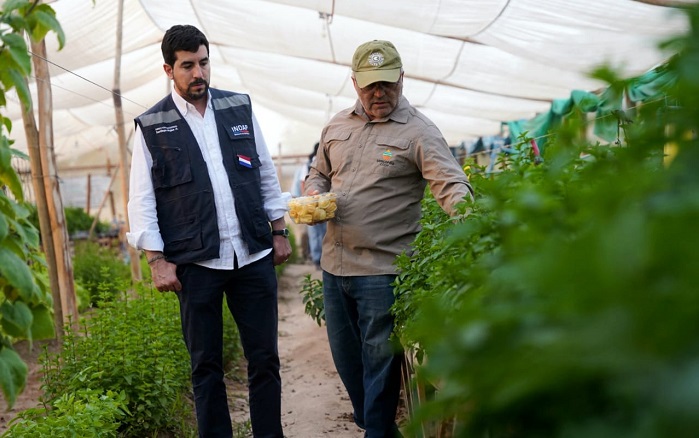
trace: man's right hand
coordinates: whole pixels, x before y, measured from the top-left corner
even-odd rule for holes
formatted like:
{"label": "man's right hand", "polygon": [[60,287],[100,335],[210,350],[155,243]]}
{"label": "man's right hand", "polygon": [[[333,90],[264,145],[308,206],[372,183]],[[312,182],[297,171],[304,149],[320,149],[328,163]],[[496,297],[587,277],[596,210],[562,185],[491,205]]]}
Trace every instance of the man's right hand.
{"label": "man's right hand", "polygon": [[182,289],[182,285],[177,277],[176,272],[177,265],[169,262],[163,258],[151,262],[150,266],[152,275],[152,280],[157,290],[161,292],[172,292],[170,291],[178,292]]}

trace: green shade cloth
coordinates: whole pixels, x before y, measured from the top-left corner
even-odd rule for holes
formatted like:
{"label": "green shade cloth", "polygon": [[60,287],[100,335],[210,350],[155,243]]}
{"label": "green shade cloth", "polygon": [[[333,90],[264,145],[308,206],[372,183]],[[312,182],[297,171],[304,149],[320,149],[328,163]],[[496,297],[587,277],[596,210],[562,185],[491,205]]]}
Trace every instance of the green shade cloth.
{"label": "green shade cloth", "polygon": [[620,117],[628,117],[622,110],[622,103],[625,96],[632,104],[660,98],[665,95],[665,91],[676,81],[676,75],[668,71],[666,65],[662,65],[640,76],[626,80],[623,88],[609,87],[599,94],[581,90],[573,90],[569,98],[565,99],[555,99],[547,113],[542,113],[529,120],[512,121],[507,122],[512,140],[517,139],[523,132],[527,132],[528,137],[535,138],[540,149],[544,150],[549,132],[559,126],[563,119],[575,111],[586,113],[595,112],[594,129],[594,134],[604,140],[610,142],[616,140],[618,133],[618,125]]}

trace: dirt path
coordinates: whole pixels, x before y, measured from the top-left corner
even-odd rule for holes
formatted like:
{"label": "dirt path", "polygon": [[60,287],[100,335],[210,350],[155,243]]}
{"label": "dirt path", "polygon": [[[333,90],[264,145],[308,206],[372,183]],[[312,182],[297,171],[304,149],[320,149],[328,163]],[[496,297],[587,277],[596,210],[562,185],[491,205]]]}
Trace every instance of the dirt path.
{"label": "dirt path", "polygon": [[288,265],[280,284],[279,310],[280,316],[279,328],[280,332],[279,346],[282,365],[282,411],[285,436],[291,438],[312,438],[316,437],[353,438],[363,437],[363,433],[353,422],[351,404],[332,362],[325,327],[319,327],[311,317],[305,314],[299,285],[306,274],[311,273],[315,279],[320,277],[320,272],[312,265]]}
{"label": "dirt path", "polygon": [[[286,438],[318,438],[322,437],[345,438],[362,438],[364,433],[353,422],[351,405],[332,362],[325,327],[319,327],[304,311],[304,307],[300,293],[302,279],[309,273],[315,278],[320,278],[320,272],[312,265],[291,264],[286,267],[279,285],[279,344],[281,364],[282,390],[282,421]],[[246,420],[248,415],[245,389],[241,384],[233,385],[229,384],[229,397],[233,422],[238,423]]]}
{"label": "dirt path", "polygon": [[[352,419],[352,406],[332,362],[325,326],[320,327],[303,311],[303,299],[300,293],[302,281],[307,274],[311,274],[314,278],[319,278],[321,274],[312,264],[287,265],[279,282],[279,355],[281,360],[282,394],[282,424],[284,428],[284,436],[288,438],[319,438],[323,437],[344,438],[360,438],[364,436],[363,431],[357,427]],[[247,390],[242,382],[233,382],[227,381],[232,418],[234,423],[242,423],[248,419]]]}
{"label": "dirt path", "polygon": [[[322,437],[345,438],[362,438],[364,433],[353,423],[351,405],[333,365],[329,350],[325,327],[319,327],[305,312],[300,292],[302,280],[307,273],[319,279],[320,273],[312,264],[293,264],[286,267],[279,284],[279,344],[282,367],[282,410],[284,431],[286,438],[311,438]],[[44,341],[35,343],[33,351],[28,351],[24,342],[16,347],[29,367],[27,386],[11,410],[7,412],[4,399],[0,393],[0,434],[7,430],[7,423],[22,410],[37,406],[41,393],[40,368],[37,358],[43,349],[42,345],[47,344],[56,352],[55,342],[48,343]],[[231,417],[235,423],[243,423],[248,419],[247,392],[242,382],[228,381]]]}

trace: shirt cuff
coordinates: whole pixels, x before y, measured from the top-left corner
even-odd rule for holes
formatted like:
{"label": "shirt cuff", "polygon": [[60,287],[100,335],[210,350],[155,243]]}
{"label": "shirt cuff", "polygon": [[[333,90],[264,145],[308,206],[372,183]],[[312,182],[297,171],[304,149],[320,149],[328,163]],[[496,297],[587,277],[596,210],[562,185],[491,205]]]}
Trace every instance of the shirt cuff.
{"label": "shirt cuff", "polygon": [[265,205],[265,209],[267,216],[270,221],[283,217],[289,209],[288,206],[288,202],[292,199],[292,195],[288,192],[282,192],[280,197],[277,197],[273,202],[269,202]]}
{"label": "shirt cuff", "polygon": [[143,231],[145,232],[135,233],[127,232],[126,235],[128,243],[133,247],[139,250],[163,251],[164,243],[160,234],[158,231]]}

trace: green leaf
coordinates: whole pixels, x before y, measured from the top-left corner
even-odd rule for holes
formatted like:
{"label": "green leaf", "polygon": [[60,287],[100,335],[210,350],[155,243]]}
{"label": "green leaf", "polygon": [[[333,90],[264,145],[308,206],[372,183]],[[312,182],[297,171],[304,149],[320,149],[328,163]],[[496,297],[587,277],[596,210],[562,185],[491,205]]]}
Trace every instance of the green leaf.
{"label": "green leaf", "polygon": [[29,161],[30,159],[29,155],[19,150],[13,148],[9,148],[11,153],[14,157],[18,157],[26,160]]}
{"label": "green leaf", "polygon": [[9,60],[12,64],[17,66],[23,74],[23,76],[28,76],[31,72],[31,60],[25,40],[18,34],[11,33],[1,35],[0,38],[5,45],[5,51],[9,56]]}
{"label": "green leaf", "polygon": [[21,237],[25,245],[34,248],[40,248],[40,240],[39,231],[31,222],[27,217],[18,221],[15,229]]}
{"label": "green leaf", "polygon": [[27,204],[23,203],[15,203],[14,206],[15,217],[18,219],[24,219],[28,218],[31,214],[31,210],[29,209]]}
{"label": "green leaf", "polygon": [[31,93],[30,92],[24,76],[19,72],[15,69],[11,69],[6,73],[9,75],[13,85],[21,102],[26,106],[31,107],[32,105]]}
{"label": "green leaf", "polygon": [[0,385],[9,409],[14,405],[17,395],[21,393],[25,386],[28,368],[19,355],[11,348],[4,347],[0,351]]}
{"label": "green leaf", "polygon": [[32,32],[32,37],[35,41],[39,41],[47,35],[48,31],[52,31],[56,32],[56,36],[59,44],[59,50],[61,50],[65,43],[65,35],[58,21],[55,16],[55,12],[49,5],[41,4],[35,10],[32,15],[35,20],[36,18],[36,26]]}
{"label": "green leaf", "polygon": [[27,338],[31,339],[31,333],[30,328],[32,324],[33,318],[31,310],[27,304],[21,301],[9,302],[11,301],[4,301],[0,306],[0,314],[2,318],[0,322],[5,332],[9,335],[16,338]]}
{"label": "green leaf", "polygon": [[[29,248],[25,245],[24,240],[20,235],[19,239],[13,237],[13,238],[6,239],[2,242],[1,246],[5,249],[15,254],[19,259],[24,261],[28,265],[30,257],[29,256]],[[10,227],[14,232],[16,227],[16,222],[10,219],[9,221]]]}
{"label": "green leaf", "polygon": [[11,155],[10,148],[8,147],[0,147],[0,171],[7,169],[12,169],[11,162]]}
{"label": "green leaf", "polygon": [[3,5],[2,9],[5,13],[22,8],[28,5],[29,4],[28,0],[6,0]]}
{"label": "green leaf", "polygon": [[31,340],[51,339],[55,336],[53,316],[53,312],[49,307],[42,305],[31,309],[33,317],[31,328]]}
{"label": "green leaf", "polygon": [[24,200],[24,195],[22,187],[22,183],[18,175],[13,168],[7,169],[0,169],[0,182],[1,182],[10,189],[14,197],[21,202],[25,201]]}
{"label": "green leaf", "polygon": [[0,273],[10,284],[18,289],[20,296],[27,298],[32,298],[36,286],[30,270],[26,263],[15,254],[4,246],[0,246]]}
{"label": "green leaf", "polygon": [[4,240],[7,236],[9,232],[9,225],[7,220],[4,215],[0,215],[0,241]]}
{"label": "green leaf", "polygon": [[13,202],[6,195],[3,191],[0,191],[0,213],[11,218],[16,218],[17,216],[14,207]]}
{"label": "green leaf", "polygon": [[4,216],[8,223],[8,227],[16,233],[19,239],[14,239],[13,242],[19,242],[21,246],[14,245],[9,242],[5,242],[4,246],[8,249],[12,249],[18,256],[23,257],[26,253],[26,247],[38,248],[39,242],[38,230],[34,226],[29,220],[30,212],[25,203],[17,203],[5,196],[4,193],[0,192],[0,215]]}

